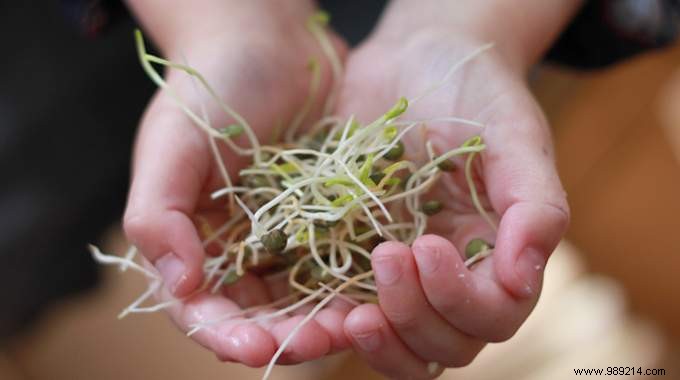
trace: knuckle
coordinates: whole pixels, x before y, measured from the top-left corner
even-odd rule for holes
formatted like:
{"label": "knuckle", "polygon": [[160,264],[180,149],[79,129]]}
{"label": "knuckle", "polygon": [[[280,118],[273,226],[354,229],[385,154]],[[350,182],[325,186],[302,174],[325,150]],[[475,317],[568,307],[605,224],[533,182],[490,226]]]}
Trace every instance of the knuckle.
{"label": "knuckle", "polygon": [[471,303],[472,285],[465,278],[455,278],[460,281],[451,281],[442,288],[438,289],[432,289],[427,292],[427,297],[431,304],[437,311],[448,319],[460,314],[464,310],[466,305]]}
{"label": "knuckle", "polygon": [[412,330],[416,327],[418,322],[415,314],[414,313],[402,310],[386,310],[385,314],[390,323],[395,329],[400,330]]}
{"label": "knuckle", "polygon": [[456,314],[461,312],[461,308],[460,304],[461,304],[457,297],[445,298],[437,297],[437,299],[433,300],[433,305],[436,310],[440,313],[445,316],[452,316]]}
{"label": "knuckle", "polygon": [[147,234],[150,230],[152,224],[151,217],[145,214],[136,214],[126,213],[123,222],[123,228],[126,235],[130,240],[135,241]]}

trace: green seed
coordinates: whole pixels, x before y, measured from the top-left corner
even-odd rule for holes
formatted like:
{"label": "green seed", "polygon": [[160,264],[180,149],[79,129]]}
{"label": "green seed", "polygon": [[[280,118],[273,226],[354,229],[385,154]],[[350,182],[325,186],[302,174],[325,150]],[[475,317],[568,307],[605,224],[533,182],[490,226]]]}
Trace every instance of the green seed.
{"label": "green seed", "polygon": [[400,140],[396,145],[389,150],[384,156],[384,158],[391,161],[395,161],[399,159],[403,156],[405,149],[404,145]]}
{"label": "green seed", "polygon": [[447,159],[439,163],[437,166],[441,171],[448,172],[452,172],[456,170],[456,165],[451,161]]}
{"label": "green seed", "polygon": [[281,229],[277,229],[263,235],[260,240],[265,249],[270,253],[274,254],[278,254],[284,251],[286,247],[288,237]]}
{"label": "green seed", "polygon": [[439,201],[435,200],[431,200],[424,203],[421,207],[421,211],[427,215],[430,216],[434,215],[441,211],[443,208],[443,204]]}
{"label": "green seed", "polygon": [[465,251],[465,257],[469,259],[480,252],[493,248],[493,246],[488,243],[484,240],[479,238],[475,238],[470,241],[466,246]]}
{"label": "green seed", "polygon": [[369,178],[376,184],[377,184],[386,176],[385,174],[381,172],[377,172],[370,175]]}

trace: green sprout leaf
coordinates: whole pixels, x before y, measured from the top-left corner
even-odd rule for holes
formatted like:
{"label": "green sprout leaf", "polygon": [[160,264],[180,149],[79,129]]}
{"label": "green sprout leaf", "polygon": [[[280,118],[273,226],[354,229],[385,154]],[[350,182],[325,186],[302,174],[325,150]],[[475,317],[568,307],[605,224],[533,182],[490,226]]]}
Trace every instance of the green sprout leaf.
{"label": "green sprout leaf", "polygon": [[476,135],[478,136],[474,136],[469,139],[462,144],[461,147],[469,147],[481,145],[483,141],[481,137],[482,136]]}
{"label": "green sprout leaf", "polygon": [[373,154],[369,154],[361,167],[359,171],[359,179],[362,183],[367,184],[368,181],[371,174],[371,169],[373,165],[373,159],[374,155]]}
{"label": "green sprout leaf", "polygon": [[442,202],[436,200],[432,200],[424,203],[421,207],[421,211],[427,215],[430,216],[434,215],[438,213],[443,209],[443,205]]}
{"label": "green sprout leaf", "polygon": [[397,101],[397,102],[384,116],[386,120],[394,119],[404,113],[408,107],[408,102],[406,98],[402,97]]}
{"label": "green sprout leaf", "polygon": [[465,251],[465,257],[469,259],[470,258],[483,251],[493,248],[493,246],[488,243],[484,240],[479,238],[475,238],[470,241],[466,246]]}
{"label": "green sprout leaf", "polygon": [[348,194],[340,197],[336,199],[331,202],[331,205],[335,207],[340,207],[353,200],[354,198],[352,195]]}
{"label": "green sprout leaf", "polygon": [[349,177],[345,176],[338,176],[338,177],[330,179],[324,182],[324,187],[329,187],[334,185],[338,185],[347,186],[353,187],[355,184]]}
{"label": "green sprout leaf", "polygon": [[230,285],[235,283],[242,277],[237,274],[236,270],[231,270],[223,280],[222,284],[225,285]]}
{"label": "green sprout leaf", "polygon": [[396,145],[389,150],[384,156],[384,158],[391,161],[395,161],[400,159],[403,156],[405,149],[404,145],[400,140]]}
{"label": "green sprout leaf", "polygon": [[393,140],[396,136],[398,132],[398,129],[394,126],[389,126],[384,129],[383,134],[388,141],[389,141]]}
{"label": "green sprout leaf", "polygon": [[318,24],[323,26],[327,25],[330,21],[330,15],[327,11],[320,10],[316,12],[310,17],[310,20]]}
{"label": "green sprout leaf", "polygon": [[244,131],[244,129],[242,125],[236,124],[232,124],[228,126],[219,130],[221,134],[225,137],[230,138],[235,137],[241,135]]}

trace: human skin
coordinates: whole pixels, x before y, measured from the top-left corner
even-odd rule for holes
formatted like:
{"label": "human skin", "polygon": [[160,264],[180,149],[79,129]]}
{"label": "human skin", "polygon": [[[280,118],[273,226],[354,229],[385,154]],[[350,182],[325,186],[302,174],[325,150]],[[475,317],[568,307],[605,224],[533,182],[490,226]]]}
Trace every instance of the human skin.
{"label": "human skin", "polygon": [[[468,364],[486,343],[509,339],[526,318],[538,299],[546,260],[566,230],[569,214],[566,198],[555,169],[549,126],[526,86],[526,72],[549,45],[579,5],[575,1],[553,0],[487,1],[393,0],[372,37],[348,55],[337,111],[340,115],[355,115],[364,122],[380,115],[401,96],[412,98],[443,77],[450,66],[484,43],[494,41],[495,47],[470,61],[441,89],[411,106],[405,117],[411,119],[454,116],[477,120],[487,126],[480,132],[487,146],[475,168],[482,200],[499,223],[497,234],[487,226],[467,201],[466,186],[458,171],[433,193],[447,205],[431,233],[418,239],[411,247],[393,241],[375,248],[373,258],[380,305],[366,304],[354,308],[339,299],[316,316],[291,342],[280,362],[293,363],[314,359],[351,346],[375,369],[392,378],[432,378],[444,368]],[[309,58],[324,56],[303,25],[315,7],[310,1],[284,2],[262,0],[181,2],[130,0],[130,6],[166,56],[175,61],[184,61],[198,69],[217,90],[221,97],[251,123],[261,139],[265,139],[278,122],[292,119],[307,95]],[[188,295],[201,283],[204,254],[195,222],[201,216],[213,221],[222,206],[210,202],[207,195],[219,186],[220,178],[204,133],[191,124],[164,92],[158,92],[150,104],[142,122],[135,150],[133,177],[124,223],[127,235],[169,284],[162,297]],[[260,323],[238,324],[228,321],[202,330],[192,337],[222,359],[254,366],[265,365],[302,315]],[[200,294],[168,311],[180,330],[189,330],[189,325],[272,299],[277,286],[249,274],[221,295]],[[426,135],[440,152],[454,147],[479,130],[435,123],[422,133],[408,135],[407,146],[418,146]],[[227,124],[230,120],[194,91],[190,81],[171,71],[166,78],[194,109],[204,103],[214,125]],[[470,239],[481,236],[496,243],[494,254],[470,270],[463,267],[460,253]],[[246,162],[225,149],[222,154],[232,174]],[[322,94],[330,88],[328,63],[322,58]],[[345,49],[339,38],[332,36],[343,57]]]}
{"label": "human skin", "polygon": [[[423,146],[423,136],[432,141],[439,153],[455,148],[474,134],[480,133],[486,146],[475,169],[482,201],[498,225],[497,233],[488,225],[471,204],[463,172],[464,161],[457,161],[459,170],[440,182],[432,197],[444,202],[445,210],[430,220],[431,234],[420,237],[411,247],[397,242],[386,242],[373,250],[372,263],[378,287],[379,305],[367,304],[354,308],[346,318],[345,329],[356,351],[375,369],[392,378],[430,378],[446,367],[459,367],[470,363],[487,342],[497,342],[509,339],[528,316],[538,299],[547,260],[566,230],[570,214],[566,197],[555,168],[553,147],[547,122],[527,87],[526,74],[579,3],[556,1],[540,2],[530,1],[506,2],[440,1],[418,2],[399,0],[393,2],[373,36],[349,55],[339,109],[340,114],[355,114],[361,120],[370,120],[380,115],[398,96],[415,97],[445,76],[450,67],[478,47],[493,40],[495,47],[468,62],[439,90],[413,104],[404,117],[413,120],[444,116],[455,116],[475,120],[486,125],[481,131],[453,124],[430,123],[425,131],[407,136],[407,146]],[[479,237],[495,243],[494,254],[471,269],[466,268],[461,254],[470,240]]]}

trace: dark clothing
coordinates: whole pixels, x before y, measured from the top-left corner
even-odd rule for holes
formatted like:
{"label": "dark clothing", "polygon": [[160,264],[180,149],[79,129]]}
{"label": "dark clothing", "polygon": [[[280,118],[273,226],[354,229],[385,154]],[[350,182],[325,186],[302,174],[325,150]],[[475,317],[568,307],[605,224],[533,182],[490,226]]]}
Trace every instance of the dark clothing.
{"label": "dark clothing", "polygon": [[562,34],[547,55],[547,60],[564,65],[583,69],[604,67],[648,50],[664,47],[675,41],[678,35],[680,26],[680,0],[607,0],[591,1],[587,2],[569,26]]}
{"label": "dark clothing", "polygon": [[126,194],[132,142],[138,120],[154,88],[139,66],[134,46],[131,20],[121,19],[96,40],[84,39],[65,23],[61,9],[55,4],[39,0],[27,0],[12,2],[0,2],[0,23],[6,32],[0,34],[0,44],[4,51],[0,64],[0,341],[30,322],[53,301],[96,285],[97,268],[86,249],[87,242],[96,242],[101,233],[121,216]]}
{"label": "dark clothing", "polygon": [[[548,53],[546,59],[551,62],[582,69],[603,67],[647,50],[666,46],[676,39],[680,29],[680,0],[591,0],[586,2],[580,11]],[[335,29],[353,45],[359,43],[371,30],[387,2],[386,0],[319,0],[320,7],[327,10],[332,16],[331,22]],[[61,0],[65,14],[86,36],[93,36],[105,29],[106,25],[123,15],[123,10],[120,2],[113,0]]]}

